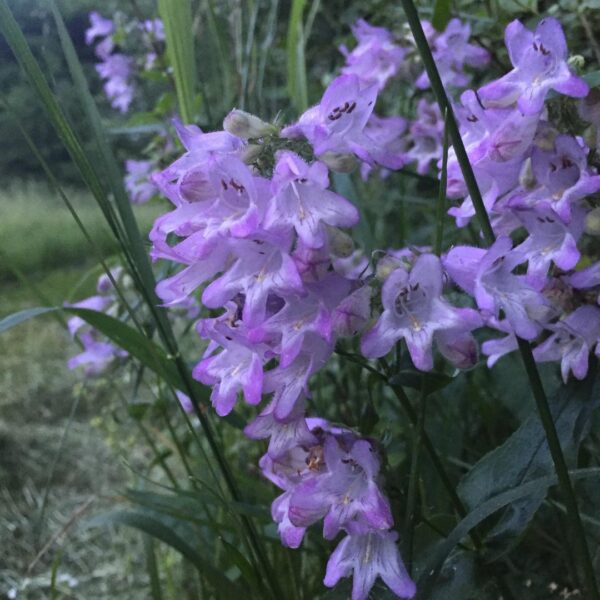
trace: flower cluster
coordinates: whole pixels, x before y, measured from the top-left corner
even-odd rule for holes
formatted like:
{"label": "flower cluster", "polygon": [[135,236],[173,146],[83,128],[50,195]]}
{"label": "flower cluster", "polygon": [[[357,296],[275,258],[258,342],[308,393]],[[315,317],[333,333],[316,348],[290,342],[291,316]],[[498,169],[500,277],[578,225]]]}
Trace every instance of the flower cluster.
{"label": "flower cluster", "polygon": [[[592,210],[587,197],[600,190],[600,177],[588,164],[587,157],[589,150],[581,138],[561,133],[549,122],[544,100],[550,90],[578,99],[588,94],[588,84],[571,72],[567,62],[567,47],[561,26],[554,18],[545,18],[531,32],[516,20],[506,28],[506,42],[514,69],[507,74],[475,91],[464,92],[458,112],[462,136],[498,240],[487,250],[466,246],[452,248],[443,260],[447,272],[475,301],[487,325],[505,334],[503,339],[486,341],[482,346],[490,367],[501,356],[517,348],[517,337],[536,342],[533,355],[537,361],[560,361],[563,379],[567,380],[570,371],[578,379],[586,376],[589,354],[600,340],[600,309],[586,291],[598,286],[598,263],[574,273],[587,242],[584,233],[586,215]],[[456,157],[451,153],[448,168],[448,192],[451,197],[465,197],[467,192]],[[466,224],[476,212],[468,196],[460,206],[450,209],[459,226]]]}
{"label": "flower cluster", "polygon": [[[477,363],[477,348],[470,331],[485,325],[506,334],[504,338],[489,340],[482,345],[490,366],[503,355],[517,348],[517,336],[537,343],[533,354],[537,361],[560,361],[565,382],[571,371],[578,379],[586,376],[589,352],[599,348],[600,308],[594,305],[598,284],[598,263],[574,273],[587,242],[584,233],[591,218],[590,194],[600,191],[600,177],[588,164],[588,148],[581,138],[561,133],[549,122],[544,100],[550,90],[579,99],[587,96],[589,86],[568,67],[566,42],[560,25],[554,18],[543,19],[532,33],[516,20],[506,29],[506,42],[514,70],[477,90],[464,91],[455,109],[467,152],[498,240],[488,251],[463,245],[452,249],[440,260],[430,254],[406,255],[395,269],[387,263],[382,292],[382,311],[375,325],[362,338],[363,355],[376,358],[387,354],[400,339],[405,339],[415,367],[427,371],[433,367],[432,347],[434,343],[446,359],[461,369]],[[415,162],[418,173],[424,174],[441,159],[444,125],[438,107],[421,98],[417,106],[418,119],[409,125],[399,117],[383,119],[371,116],[365,128],[374,140],[397,151],[398,161]],[[468,46],[468,30],[454,19],[440,35],[427,23],[422,24],[446,86],[464,85],[470,80],[462,71]],[[370,27],[361,22],[355,30],[360,43],[353,53],[347,53],[347,69],[361,77],[359,88],[377,83],[381,88],[391,76],[404,71],[399,61],[391,71],[381,56],[405,58],[369,40]],[[454,150],[449,151],[447,196],[464,199],[461,205],[448,210],[460,227],[466,225],[475,214]],[[449,278],[474,298],[478,310],[452,307],[442,296],[444,277]],[[596,123],[593,101],[580,105],[581,116]],[[486,51],[472,52],[470,65],[482,65],[488,60]],[[363,177],[372,169],[372,163],[362,165]],[[426,77],[420,76],[418,87],[426,87]],[[370,53],[380,58],[379,62],[365,58]]]}
{"label": "flower cluster", "polygon": [[[396,42],[392,33],[384,28],[372,26],[360,19],[352,30],[359,44],[350,52],[344,45],[340,49],[347,61],[341,73],[356,76],[362,89],[372,86],[380,91],[394,78],[404,81],[416,81],[416,87],[424,90],[430,87],[427,75],[423,68],[412,36],[408,33],[401,34]],[[387,168],[396,169],[406,164],[415,163],[418,174],[426,174],[442,155],[444,122],[436,103],[421,97],[417,105],[415,118],[411,122],[401,117],[382,118],[372,113],[367,123],[366,131],[369,136],[394,155],[394,165],[389,167],[374,156],[375,164],[384,168],[381,172],[384,177],[387,173]],[[489,53],[482,47],[469,43],[470,26],[457,19],[451,19],[443,32],[438,32],[427,20],[421,23],[445,87],[462,88],[472,80],[470,74],[465,71],[465,66],[483,68],[489,61]],[[361,166],[361,174],[366,180],[374,165],[372,159]]]}
{"label": "flower cluster", "polygon": [[268,409],[252,424],[246,428],[247,435],[258,438],[272,435],[269,451],[259,462],[265,476],[284,491],[272,504],[272,517],[277,522],[283,544],[296,549],[301,543],[307,526],[323,519],[323,537],[333,540],[342,530],[347,533],[329,559],[324,584],[331,587],[353,571],[352,600],[365,600],[378,575],[390,589],[400,598],[412,598],[416,589],[405,568],[396,546],[397,534],[391,531],[393,521],[388,500],[381,492],[377,481],[380,465],[375,444],[372,440],[362,439],[350,430],[333,426],[322,419],[302,418],[289,425],[292,431],[283,433]]}
{"label": "flower cluster", "polygon": [[[258,405],[266,394],[272,399],[245,431],[252,439],[270,438],[268,450],[260,463],[264,474],[285,491],[273,504],[273,518],[278,524],[283,543],[294,548],[300,544],[306,527],[324,517],[324,536],[330,540],[343,530],[348,534],[330,560],[325,583],[330,586],[354,569],[354,600],[365,598],[378,573],[401,597],[411,597],[415,591],[398,555],[389,507],[377,484],[379,462],[374,444],[348,431],[333,429],[322,420],[316,425],[304,416],[310,378],[329,361],[338,338],[355,334],[362,329],[369,314],[370,290],[343,261],[353,252],[350,238],[342,230],[358,223],[358,211],[346,199],[329,189],[329,170],[322,160],[308,161],[289,149],[274,152],[272,173],[261,173],[251,164],[259,141],[265,150],[278,135],[273,126],[241,111],[233,111],[225,120],[226,131],[203,133],[198,127],[175,124],[186,153],[152,179],[174,206],[173,211],[157,219],[151,232],[152,257],[186,265],[181,271],[159,283],[157,293],[167,306],[176,305],[203,285],[201,299],[204,307],[224,311],[219,316],[199,320],[196,331],[209,342],[204,356],[192,372],[195,378],[212,387],[211,400],[218,415],[228,415],[240,394],[249,405]],[[320,102],[281,134],[309,139],[316,154],[333,163],[349,153],[372,162],[374,156],[392,166],[395,156],[366,134],[365,127],[377,94],[376,87],[361,88],[356,75],[343,75],[333,82]]]}
{"label": "flower cluster", "polygon": [[[70,335],[82,346],[82,351],[68,361],[68,366],[71,370],[82,366],[86,377],[100,377],[126,361],[128,353],[111,342],[99,331],[85,322],[82,318],[76,316],[69,319],[67,324]],[[113,318],[126,320],[128,316],[126,303],[134,306],[137,295],[131,278],[121,266],[110,269],[110,276],[104,272],[98,279],[96,286],[97,294],[73,303],[66,303],[65,307],[85,309],[101,312]],[[186,323],[196,318],[199,314],[199,308],[193,300],[189,299],[178,304],[170,314],[171,320],[175,324],[178,319]],[[191,402],[177,391],[178,397],[184,408]],[[143,321],[146,316],[143,310],[136,310],[137,318]],[[114,282],[118,286],[119,292],[115,289]]]}
{"label": "flower cluster", "polygon": [[124,24],[123,31],[118,30],[113,20],[105,18],[95,11],[89,14],[90,26],[85,33],[85,40],[88,45],[96,43],[95,50],[96,55],[101,61],[96,67],[97,72],[104,81],[104,91],[112,107],[123,113],[127,113],[134,98],[136,89],[133,80],[138,69],[134,58],[119,50],[119,40],[123,37],[129,37],[136,32],[141,39],[141,44],[145,49],[145,53],[141,67],[144,71],[152,69],[157,59],[156,45],[164,42],[165,37],[163,25],[161,19],[147,20],[142,22],[136,21]]}
{"label": "flower cluster", "polygon": [[[96,377],[105,373],[128,356],[126,352],[107,340],[96,330],[79,317],[75,316],[69,319],[67,324],[69,332],[81,345],[83,351],[68,360],[68,368],[73,369],[83,365],[86,377]],[[107,274],[102,274],[98,280],[96,288],[97,294],[75,303],[66,305],[70,307],[87,309],[105,313],[115,317],[118,316],[120,303],[111,280]],[[126,287],[130,287],[130,280],[121,267],[117,267],[111,271],[112,278],[121,285]]]}

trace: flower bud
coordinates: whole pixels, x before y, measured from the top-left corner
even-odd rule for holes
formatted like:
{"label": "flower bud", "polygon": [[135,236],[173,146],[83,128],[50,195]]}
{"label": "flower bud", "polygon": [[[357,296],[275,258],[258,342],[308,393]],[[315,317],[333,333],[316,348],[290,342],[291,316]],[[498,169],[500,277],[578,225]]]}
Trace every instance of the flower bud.
{"label": "flower bud", "polygon": [[334,152],[328,151],[317,157],[328,166],[332,171],[343,173],[348,173],[353,171],[357,164],[354,156],[350,154]]}
{"label": "flower bud", "polygon": [[585,222],[585,232],[590,235],[595,236],[600,236],[600,207],[597,207],[587,214]]}
{"label": "flower bud", "polygon": [[530,190],[534,188],[536,184],[536,179],[533,173],[532,167],[531,158],[527,158],[524,162],[519,175],[519,184],[526,190]]}
{"label": "flower bud", "polygon": [[403,266],[403,262],[399,259],[391,255],[387,254],[377,261],[375,277],[381,282],[385,281],[390,274],[401,266]]}
{"label": "flower bud", "polygon": [[574,55],[568,58],[567,64],[573,69],[577,71],[582,69],[583,68],[585,64],[585,60],[583,56],[581,55]]}
{"label": "flower bud", "polygon": [[260,138],[273,133],[277,130],[274,125],[265,122],[256,116],[241,110],[234,109],[224,118],[223,125],[224,130],[242,139]]}
{"label": "flower bud", "polygon": [[344,258],[350,257],[354,250],[354,244],[352,238],[346,233],[335,227],[327,226],[330,250],[333,255],[337,257]]}

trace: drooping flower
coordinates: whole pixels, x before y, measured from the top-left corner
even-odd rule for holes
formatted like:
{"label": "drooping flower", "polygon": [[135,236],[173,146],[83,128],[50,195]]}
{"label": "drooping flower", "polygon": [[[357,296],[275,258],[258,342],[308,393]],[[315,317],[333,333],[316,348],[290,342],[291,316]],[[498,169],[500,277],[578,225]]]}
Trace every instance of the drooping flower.
{"label": "drooping flower", "polygon": [[482,321],[478,314],[471,309],[452,307],[442,296],[442,269],[440,259],[431,254],[422,254],[415,262],[410,273],[403,267],[396,269],[385,281],[382,291],[382,302],[384,310],[374,327],[363,336],[361,343],[361,351],[367,357],[374,358],[386,355],[400,339],[405,339],[412,359],[417,368],[423,370],[431,370],[433,366],[432,346],[435,332],[442,330],[452,330],[469,331],[481,325]]}
{"label": "drooping flower", "polygon": [[127,174],[125,178],[125,185],[132,203],[137,204],[145,203],[155,195],[157,191],[156,185],[151,181],[151,176],[155,169],[155,163],[151,160],[130,160],[126,161],[125,166]]}
{"label": "drooping flower", "polygon": [[561,372],[563,380],[566,384],[570,370],[577,379],[584,379],[588,370],[588,360],[589,354],[600,340],[600,307],[585,305],[578,308],[572,313],[554,325],[546,325],[554,333],[533,350],[535,360],[539,362],[556,361],[561,360]]}
{"label": "drooping flower", "polygon": [[328,561],[324,584],[329,587],[334,587],[341,578],[346,577],[352,573],[353,577],[352,592],[352,600],[366,600],[378,576],[382,578],[388,587],[400,598],[412,598],[416,592],[416,587],[408,574],[400,556],[396,543],[398,535],[394,532],[372,530],[368,532],[350,533],[340,542]]}

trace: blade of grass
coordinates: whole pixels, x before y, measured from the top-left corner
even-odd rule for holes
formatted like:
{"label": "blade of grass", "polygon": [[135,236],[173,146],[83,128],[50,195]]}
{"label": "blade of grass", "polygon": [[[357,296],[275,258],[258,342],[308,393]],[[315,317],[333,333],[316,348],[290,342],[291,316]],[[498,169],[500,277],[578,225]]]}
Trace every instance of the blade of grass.
{"label": "blade of grass", "polygon": [[[520,351],[540,418],[543,425],[566,507],[571,530],[576,540],[577,551],[583,568],[586,587],[591,600],[600,600],[600,595],[595,572],[580,515],[572,483],[541,379],[534,360],[530,344],[524,340],[517,338]],[[441,111],[446,117],[446,122],[457,158],[486,242],[489,246],[495,242],[495,236],[479,188],[461,137],[459,129],[421,25],[417,11],[412,0],[402,0],[403,8]]]}
{"label": "blade of grass", "polygon": [[173,69],[176,91],[181,118],[186,124],[193,123],[195,110],[194,109],[197,86],[197,74],[194,39],[192,26],[193,18],[191,0],[158,0],[158,9],[165,28],[166,48],[170,64]]}
{"label": "blade of grass", "polygon": [[306,3],[306,0],[293,0],[288,24],[287,45],[288,94],[297,111],[300,113],[304,112],[308,107],[307,83],[306,76],[305,51],[305,42],[303,20],[303,15]]}

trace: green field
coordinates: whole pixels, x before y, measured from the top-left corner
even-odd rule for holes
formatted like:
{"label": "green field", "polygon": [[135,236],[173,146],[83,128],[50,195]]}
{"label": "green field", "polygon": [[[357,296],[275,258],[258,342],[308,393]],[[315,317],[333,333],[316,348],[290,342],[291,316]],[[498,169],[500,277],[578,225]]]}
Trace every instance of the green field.
{"label": "green field", "polygon": [[[111,443],[109,432],[91,419],[102,414],[107,395],[101,386],[81,382],[81,378],[66,368],[66,359],[78,350],[60,323],[52,317],[40,317],[2,334],[0,343],[0,598],[18,592],[17,598],[49,598],[53,567],[58,567],[54,587],[58,598],[135,598],[133,589],[141,589],[139,598],[145,598],[144,583],[146,575],[140,537],[123,530],[85,529],[82,525],[88,517],[113,504],[112,496],[123,489],[131,473],[119,457],[122,438]],[[58,305],[75,293],[79,298],[95,281],[94,255],[60,200],[42,184],[15,182],[0,191],[0,249],[2,253],[0,272],[0,318],[19,310],[44,303],[35,290],[41,290],[49,304]],[[67,192],[104,253],[112,251],[108,234],[99,225],[98,212],[90,197],[73,189]],[[147,228],[153,211],[142,207],[137,213]],[[118,436],[129,436],[127,427],[120,427]],[[25,277],[25,281],[16,280],[14,267]]]}

